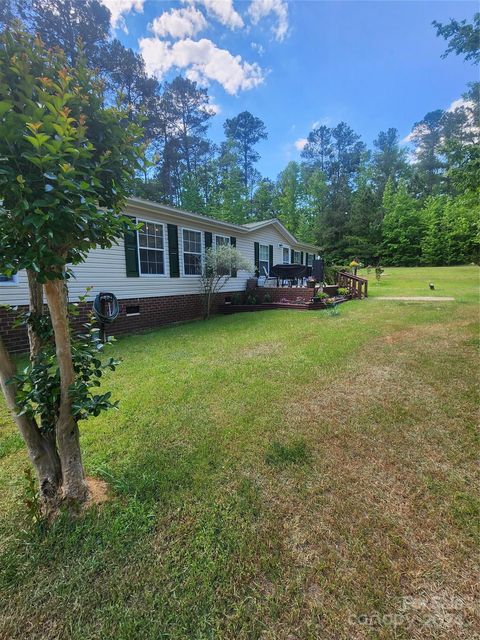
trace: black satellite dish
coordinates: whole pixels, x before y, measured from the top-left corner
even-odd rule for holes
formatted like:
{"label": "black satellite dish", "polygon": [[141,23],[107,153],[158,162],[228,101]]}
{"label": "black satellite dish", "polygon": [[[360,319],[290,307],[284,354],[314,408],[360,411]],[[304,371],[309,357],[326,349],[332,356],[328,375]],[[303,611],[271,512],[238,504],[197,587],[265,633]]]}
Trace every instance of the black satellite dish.
{"label": "black satellite dish", "polygon": [[103,342],[105,342],[106,334],[105,329],[105,325],[114,322],[118,316],[120,310],[118,301],[115,295],[109,292],[100,292],[96,297],[93,304],[92,310],[100,325],[101,337]]}

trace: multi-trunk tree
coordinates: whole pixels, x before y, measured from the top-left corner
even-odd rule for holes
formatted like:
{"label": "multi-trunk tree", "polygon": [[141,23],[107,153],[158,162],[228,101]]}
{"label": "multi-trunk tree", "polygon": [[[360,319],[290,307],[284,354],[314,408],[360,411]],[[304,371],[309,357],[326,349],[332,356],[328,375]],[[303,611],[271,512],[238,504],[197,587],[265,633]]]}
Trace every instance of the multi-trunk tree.
{"label": "multi-trunk tree", "polygon": [[[40,39],[16,29],[6,31],[0,35],[0,192],[3,205],[0,215],[0,272],[11,274],[23,269],[27,270],[30,296],[30,311],[27,316],[30,344],[30,367],[24,375],[18,375],[0,338],[0,381],[8,404],[26,444],[38,477],[43,502],[52,508],[61,501],[82,502],[87,496],[79,439],[78,421],[111,406],[108,394],[95,395],[92,391],[103,368],[96,352],[99,345],[93,333],[78,339],[71,334],[68,304],[68,266],[83,261],[91,248],[111,246],[123,232],[128,221],[120,215],[127,187],[136,169],[138,128],[123,110],[105,106],[102,85],[87,68],[81,55],[72,67],[60,51],[47,49]],[[49,310],[45,314],[44,297]]]}

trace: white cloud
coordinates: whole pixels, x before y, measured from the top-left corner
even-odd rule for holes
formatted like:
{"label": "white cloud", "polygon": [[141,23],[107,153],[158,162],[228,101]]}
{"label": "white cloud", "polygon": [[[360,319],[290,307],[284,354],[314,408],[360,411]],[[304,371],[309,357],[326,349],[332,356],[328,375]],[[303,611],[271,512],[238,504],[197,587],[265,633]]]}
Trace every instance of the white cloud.
{"label": "white cloud", "polygon": [[260,56],[264,55],[265,51],[265,48],[260,44],[255,42],[251,42],[251,48],[256,51]]}
{"label": "white cloud", "polygon": [[[452,113],[457,110],[462,109],[466,117],[466,121],[462,131],[473,136],[476,141],[480,135],[480,129],[475,121],[475,105],[473,101],[465,100],[464,98],[460,98],[453,101],[446,110],[447,113]],[[415,141],[417,137],[426,135],[429,131],[429,127],[425,124],[420,123],[414,127],[410,133],[401,140],[401,144],[407,145]],[[420,149],[416,149],[414,153],[418,153]]]}
{"label": "white cloud", "polygon": [[193,7],[176,9],[166,12],[155,18],[149,27],[157,36],[173,37],[178,39],[188,36],[193,36],[206,27],[207,23],[202,13]]}
{"label": "white cloud", "polygon": [[145,60],[147,73],[160,79],[172,68],[186,69],[186,77],[206,86],[211,81],[215,81],[222,85],[225,90],[232,95],[241,90],[248,90],[261,84],[264,80],[264,73],[261,67],[256,63],[251,64],[242,60],[241,55],[234,56],[227,50],[218,48],[211,40],[205,39],[194,41],[188,38],[172,44],[156,38],[142,38],[139,42],[140,50]]}
{"label": "white cloud", "polygon": [[196,3],[202,5],[205,9],[208,15],[212,16],[222,24],[232,29],[240,28],[244,26],[244,22],[240,15],[234,9],[232,0],[182,0],[182,2],[192,4]]}
{"label": "white cloud", "polygon": [[332,124],[332,118],[328,116],[326,116],[316,121],[312,122],[311,126],[311,130],[317,129],[321,126],[328,126]]}
{"label": "white cloud", "polygon": [[210,95],[209,97],[209,109],[216,115],[221,114],[222,110],[220,105],[214,101]]}
{"label": "white cloud", "polygon": [[277,41],[281,41],[285,38],[288,32],[289,25],[288,20],[288,8],[287,3],[283,0],[252,0],[248,11],[252,21],[256,25],[264,17],[273,14],[277,17],[277,24],[271,28]]}
{"label": "white cloud", "polygon": [[124,14],[128,14],[133,10],[139,13],[143,13],[143,8],[145,0],[100,0],[102,4],[110,10],[111,16],[111,26],[114,28],[121,28],[128,34],[128,30],[125,23]]}
{"label": "white cloud", "polygon": [[300,138],[296,140],[294,144],[295,148],[299,151],[302,151],[306,145],[308,141],[306,138]]}
{"label": "white cloud", "polygon": [[459,109],[464,109],[467,115],[473,115],[473,111],[475,108],[475,103],[471,100],[465,100],[464,98],[460,98],[453,101],[447,109],[447,112],[453,112]]}

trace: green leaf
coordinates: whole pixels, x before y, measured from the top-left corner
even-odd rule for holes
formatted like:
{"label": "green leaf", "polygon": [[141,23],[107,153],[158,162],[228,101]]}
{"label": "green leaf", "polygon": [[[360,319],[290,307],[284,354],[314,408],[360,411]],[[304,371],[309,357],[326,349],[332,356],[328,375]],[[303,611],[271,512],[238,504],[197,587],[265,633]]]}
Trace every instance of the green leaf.
{"label": "green leaf", "polygon": [[7,101],[0,101],[0,117],[1,117],[13,107],[13,104],[11,102]]}

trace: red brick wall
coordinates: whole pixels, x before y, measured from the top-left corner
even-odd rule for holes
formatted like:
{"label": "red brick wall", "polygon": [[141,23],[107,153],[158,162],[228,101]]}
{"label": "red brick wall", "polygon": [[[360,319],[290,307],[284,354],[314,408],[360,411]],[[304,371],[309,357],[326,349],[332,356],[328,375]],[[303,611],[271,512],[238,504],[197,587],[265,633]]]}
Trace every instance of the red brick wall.
{"label": "red brick wall", "polygon": [[264,296],[268,292],[271,302],[279,302],[283,299],[290,301],[300,299],[310,302],[315,290],[306,288],[285,287],[273,288],[263,288],[259,287],[253,291],[257,298],[259,303],[263,302]]}
{"label": "red brick wall", "polygon": [[[185,295],[141,298],[119,300],[120,308],[120,313],[115,322],[107,327],[107,334],[116,336],[136,333],[148,329],[169,324],[201,318],[203,314],[203,297],[198,294]],[[25,311],[28,307],[18,307],[16,311],[10,311],[4,307],[0,307],[0,334],[9,352],[25,352],[28,348],[28,341],[26,331],[23,327],[12,329],[12,322],[18,312]],[[80,315],[74,319],[74,324],[78,329],[87,318],[92,303],[86,303],[79,306]],[[126,306],[139,306],[140,315],[126,316]],[[226,298],[231,298],[233,292],[225,292],[217,295],[216,305],[224,302]],[[215,305],[213,311],[217,311]]]}

